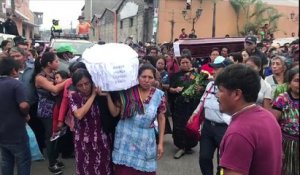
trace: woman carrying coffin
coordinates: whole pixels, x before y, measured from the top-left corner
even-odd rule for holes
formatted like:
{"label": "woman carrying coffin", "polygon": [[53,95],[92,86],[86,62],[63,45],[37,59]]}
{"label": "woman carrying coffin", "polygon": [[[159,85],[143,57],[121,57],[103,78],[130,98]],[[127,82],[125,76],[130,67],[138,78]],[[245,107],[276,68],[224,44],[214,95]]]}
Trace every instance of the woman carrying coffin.
{"label": "woman carrying coffin", "polygon": [[[165,120],[166,104],[164,92],[152,86],[152,85],[155,80],[155,68],[149,64],[145,64],[139,68],[138,77],[139,85],[133,87],[120,93],[120,101],[114,104],[109,93],[103,93],[101,94],[107,96],[108,106],[110,111],[114,111],[113,116],[117,116],[120,112],[121,117],[116,128],[114,146],[112,155],[115,166],[116,164],[115,175],[155,175],[157,167],[157,160],[161,158],[163,154],[163,140],[165,124]],[[155,127],[154,122],[157,117],[159,135],[158,144],[156,144]]]}
{"label": "woman carrying coffin", "polygon": [[[75,117],[75,136],[74,140],[75,144],[76,173],[76,175],[88,175],[86,174],[101,175],[103,174],[108,175],[113,175],[111,156],[112,136],[104,131],[103,116],[103,112],[98,103],[95,99],[98,94],[102,95],[100,91],[94,87],[91,76],[87,70],[83,69],[79,69],[74,72],[72,78],[73,86],[75,87],[76,91],[70,94],[69,93],[70,107],[72,112]],[[111,103],[111,98],[107,100]],[[110,112],[114,117],[114,112]]]}

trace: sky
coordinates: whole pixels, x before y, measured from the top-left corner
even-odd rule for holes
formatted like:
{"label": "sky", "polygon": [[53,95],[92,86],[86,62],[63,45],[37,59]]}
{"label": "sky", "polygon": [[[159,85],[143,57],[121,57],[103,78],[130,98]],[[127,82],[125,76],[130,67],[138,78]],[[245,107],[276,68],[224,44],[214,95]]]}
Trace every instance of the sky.
{"label": "sky", "polygon": [[43,18],[43,24],[40,28],[41,30],[50,29],[52,25],[52,19],[58,19],[60,24],[63,29],[70,29],[71,27],[71,21],[73,30],[77,25],[78,23],[77,19],[80,14],[81,16],[81,10],[84,5],[84,0],[30,0],[29,2],[30,9],[34,12],[42,12],[44,13]]}

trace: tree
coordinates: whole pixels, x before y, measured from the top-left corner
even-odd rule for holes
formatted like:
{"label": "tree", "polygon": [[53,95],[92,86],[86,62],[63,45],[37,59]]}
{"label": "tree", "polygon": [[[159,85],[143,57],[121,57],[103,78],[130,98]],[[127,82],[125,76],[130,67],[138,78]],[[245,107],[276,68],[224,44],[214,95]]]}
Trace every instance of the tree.
{"label": "tree", "polygon": [[258,34],[260,28],[265,24],[269,24],[269,29],[271,33],[277,31],[277,24],[280,17],[283,15],[279,14],[278,10],[273,7],[268,5],[260,0],[259,0],[254,4],[254,8],[252,13],[247,16],[248,20],[248,24],[245,25],[244,30],[243,32],[246,34],[251,30],[255,33],[253,34]]}
{"label": "tree", "polygon": [[231,5],[233,8],[235,12],[236,16],[236,27],[238,35],[239,37],[240,35],[239,22],[241,9],[245,6],[245,2],[247,1],[244,0],[230,0]]}
{"label": "tree", "polygon": [[[279,18],[283,16],[273,7],[268,5],[260,0],[230,0],[230,2],[236,14],[237,28],[238,36],[241,32],[242,35],[246,35],[250,32],[252,32],[257,35],[259,31],[259,30],[264,24],[268,23],[270,28],[270,31],[273,32],[277,31],[277,25]],[[240,31],[239,26],[239,17],[242,11],[245,15],[245,23],[243,27],[242,31]]]}
{"label": "tree", "polygon": [[270,28],[270,33],[274,33],[274,32],[278,31],[278,22],[279,20],[283,15],[279,13],[276,9],[274,10],[275,9],[271,9],[267,11],[268,15],[268,20]]}

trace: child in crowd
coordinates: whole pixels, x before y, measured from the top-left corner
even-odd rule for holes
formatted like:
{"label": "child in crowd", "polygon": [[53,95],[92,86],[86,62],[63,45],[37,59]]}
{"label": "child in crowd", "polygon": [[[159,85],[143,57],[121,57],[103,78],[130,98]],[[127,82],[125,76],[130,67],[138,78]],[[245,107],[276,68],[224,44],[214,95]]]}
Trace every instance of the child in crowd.
{"label": "child in crowd", "polygon": [[[57,132],[58,132],[57,128],[59,112],[60,107],[62,99],[63,91],[61,93],[57,94],[56,95],[56,102],[53,113],[53,125],[52,132],[53,134]],[[69,78],[69,74],[65,71],[59,71],[55,73],[55,84],[58,84],[64,81]]]}

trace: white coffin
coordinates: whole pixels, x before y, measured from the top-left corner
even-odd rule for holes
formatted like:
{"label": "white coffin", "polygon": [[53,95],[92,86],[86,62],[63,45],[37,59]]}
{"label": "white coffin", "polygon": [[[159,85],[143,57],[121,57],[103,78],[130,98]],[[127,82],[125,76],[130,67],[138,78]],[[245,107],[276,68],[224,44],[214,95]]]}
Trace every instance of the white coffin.
{"label": "white coffin", "polygon": [[115,43],[111,43],[103,45],[97,45],[97,44],[90,48],[86,49],[82,55],[83,62],[85,63],[88,70],[92,77],[94,84],[98,87],[105,91],[116,91],[125,90],[130,88],[138,84],[138,80],[137,80],[139,65],[138,54],[130,47],[128,45]]}

